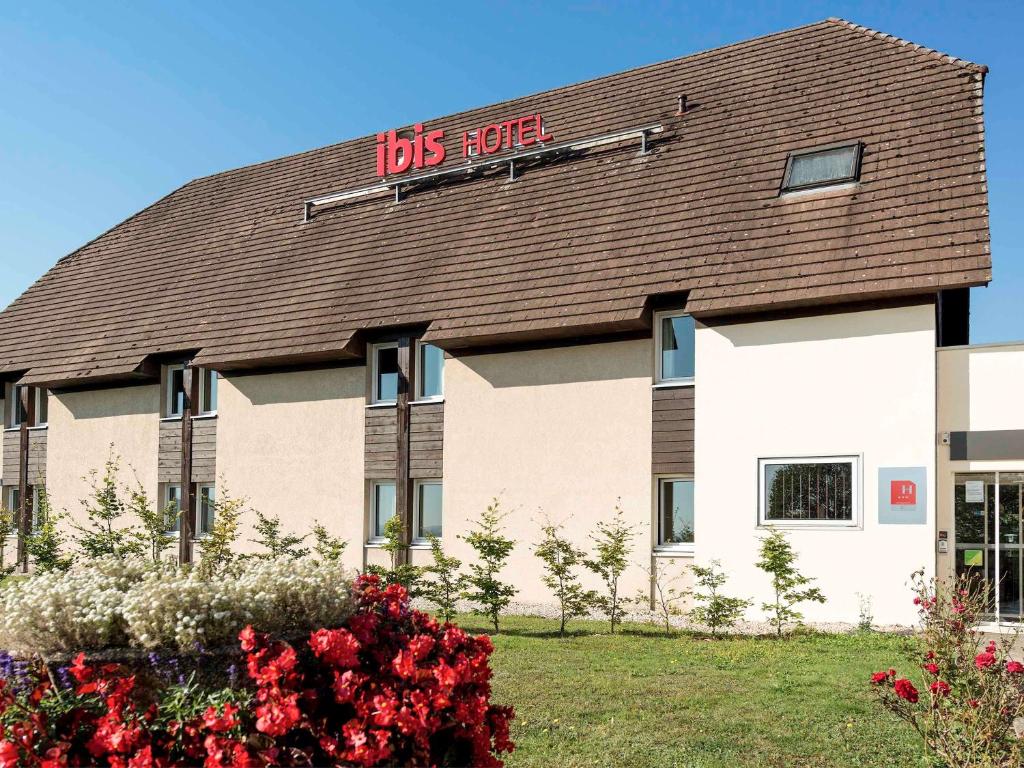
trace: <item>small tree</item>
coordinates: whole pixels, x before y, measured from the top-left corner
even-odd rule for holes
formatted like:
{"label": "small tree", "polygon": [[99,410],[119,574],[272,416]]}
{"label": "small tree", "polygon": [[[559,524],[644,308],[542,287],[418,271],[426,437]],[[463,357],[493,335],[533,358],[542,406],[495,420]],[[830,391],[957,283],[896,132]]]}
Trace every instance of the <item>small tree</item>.
{"label": "small tree", "polygon": [[435,606],[445,623],[450,622],[456,611],[457,601],[466,584],[466,576],[459,571],[462,565],[461,560],[445,554],[439,538],[431,534],[429,538],[433,559],[433,563],[422,568],[422,572],[427,578],[420,583],[420,595]]}
{"label": "small tree", "polygon": [[61,555],[64,546],[63,535],[57,526],[58,516],[52,512],[45,488],[39,487],[37,491],[35,526],[26,539],[26,550],[37,572],[66,571],[73,564],[72,555]]}
{"label": "small tree", "polygon": [[535,555],[543,562],[544,570],[541,580],[554,594],[560,608],[560,634],[565,635],[567,621],[575,617],[585,616],[597,600],[597,593],[592,590],[586,590],[579,582],[578,570],[583,564],[586,553],[563,536],[563,526],[545,518],[541,526],[542,538],[534,547]]}
{"label": "small tree", "polygon": [[313,549],[319,559],[323,562],[339,562],[348,544],[347,540],[332,536],[324,525],[314,520],[312,531],[315,543]]}
{"label": "small tree", "polygon": [[621,604],[623,599],[619,593],[619,580],[628,565],[629,545],[635,531],[634,527],[626,523],[623,510],[617,504],[611,522],[598,522],[595,532],[590,534],[590,538],[595,544],[596,555],[584,561],[585,566],[601,578],[607,593],[597,598],[597,604],[609,618],[612,634],[621,620]]}
{"label": "small tree", "polygon": [[116,525],[125,514],[125,506],[118,494],[118,477],[120,466],[120,457],[115,454],[112,443],[102,476],[95,470],[90,471],[85,479],[90,483],[92,491],[89,497],[81,501],[86,513],[85,525],[73,523],[73,527],[81,534],[78,539],[78,547],[86,557],[92,558],[108,555],[123,557],[144,554],[144,538],[133,525],[120,527]]}
{"label": "small tree", "polygon": [[244,500],[229,497],[225,490],[221,498],[214,499],[214,522],[208,533],[203,537],[200,547],[200,558],[197,570],[201,578],[210,579],[230,571],[238,558],[234,551],[234,546],[240,535],[241,519],[244,509]]}
{"label": "small tree", "polygon": [[500,511],[498,499],[494,499],[476,522],[474,530],[462,537],[475,551],[480,561],[469,565],[470,573],[467,579],[469,587],[462,595],[478,605],[474,612],[490,618],[496,634],[499,630],[499,617],[518,590],[514,587],[499,580],[499,575],[515,546],[515,541],[502,535],[504,514]]}
{"label": "small tree", "polygon": [[775,594],[774,601],[762,604],[762,609],[769,615],[769,619],[780,638],[785,624],[800,621],[804,616],[793,607],[802,602],[812,601],[820,603],[825,603],[825,596],[818,587],[809,587],[813,579],[800,574],[795,568],[796,556],[790,543],[780,531],[772,530],[762,541],[760,556],[757,566],[771,576],[773,590]]}
{"label": "small tree", "polygon": [[124,506],[125,510],[140,521],[142,529],[140,536],[153,563],[161,560],[165,551],[177,542],[177,538],[171,532],[180,514],[177,504],[169,503],[162,509],[157,509],[151,502],[146,491],[136,476],[134,487],[124,487],[128,494],[128,500]]}
{"label": "small tree", "polygon": [[257,522],[254,527],[258,537],[249,541],[265,548],[265,552],[255,554],[254,557],[265,560],[286,557],[297,559],[309,554],[309,548],[300,547],[306,537],[289,534],[283,532],[280,518],[276,515],[264,515],[261,511],[256,511]]}
{"label": "small tree", "polygon": [[694,575],[696,588],[693,592],[694,600],[703,603],[694,607],[688,614],[692,620],[710,629],[713,636],[717,636],[722,629],[732,628],[740,620],[752,601],[740,598],[730,597],[721,594],[719,590],[727,582],[727,576],[719,570],[721,566],[719,561],[713,560],[706,566],[692,565],[691,570]]}
{"label": "small tree", "polygon": [[420,569],[406,562],[400,562],[400,556],[407,548],[405,537],[405,526],[400,516],[396,514],[386,521],[383,529],[384,541],[381,547],[389,556],[390,568],[368,567],[367,571],[381,576],[387,584],[397,583],[404,587],[412,598],[420,596],[419,587]]}
{"label": "small tree", "polygon": [[671,575],[668,569],[676,563],[675,558],[667,560],[659,557],[653,559],[652,566],[643,569],[649,574],[651,588],[650,592],[641,590],[635,600],[638,605],[654,609],[663,623],[666,635],[672,635],[671,617],[683,614],[680,604],[688,595],[688,591],[677,586],[682,579],[683,575],[681,571]]}

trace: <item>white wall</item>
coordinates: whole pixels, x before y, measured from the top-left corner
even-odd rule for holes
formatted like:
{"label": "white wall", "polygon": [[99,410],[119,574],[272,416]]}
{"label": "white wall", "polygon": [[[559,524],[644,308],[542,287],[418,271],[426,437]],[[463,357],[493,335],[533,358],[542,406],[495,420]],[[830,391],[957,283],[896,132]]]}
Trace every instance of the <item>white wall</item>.
{"label": "white wall", "polygon": [[444,542],[449,551],[468,562],[475,556],[456,535],[465,534],[480,511],[497,495],[508,514],[507,533],[518,542],[504,577],[519,586],[519,602],[551,602],[550,592],[540,583],[541,565],[531,549],[538,538],[542,513],[567,522],[571,538],[589,550],[587,535],[598,520],[609,518],[618,501],[637,528],[630,570],[625,579],[624,592],[630,597],[647,582],[639,564],[649,562],[651,542],[651,380],[652,358],[650,341],[644,340],[449,358],[445,365],[444,470]]}
{"label": "white wall", "polygon": [[[351,367],[293,372],[221,377],[218,394],[217,457],[218,493],[247,498],[249,508],[281,517],[284,529],[301,535],[309,532],[315,520],[349,542],[344,561],[349,567],[361,567],[364,517],[364,435],[365,367]],[[254,515],[247,515],[238,549],[246,552],[256,547],[249,542]]]}
{"label": "white wall", "polygon": [[134,485],[136,476],[152,500],[156,499],[159,414],[159,385],[143,385],[50,394],[48,406],[46,485],[53,509],[66,510],[79,521],[85,518],[81,502],[92,491],[86,474],[95,469],[102,476],[111,448],[120,458],[121,484]]}
{"label": "white wall", "polygon": [[[731,578],[727,591],[763,602],[771,595],[766,575],[755,567],[761,531],[757,526],[758,458],[827,455],[861,455],[861,525],[855,529],[799,530],[786,531],[798,552],[801,572],[816,578],[829,602],[804,605],[807,620],[858,620],[858,592],[870,597],[877,622],[911,623],[915,618],[910,593],[905,587],[909,574],[918,567],[934,568],[935,387],[934,308],[930,305],[698,328],[696,342],[695,442],[696,556],[699,561],[720,559]],[[929,482],[927,525],[878,525],[877,472],[880,466],[926,466]]]}

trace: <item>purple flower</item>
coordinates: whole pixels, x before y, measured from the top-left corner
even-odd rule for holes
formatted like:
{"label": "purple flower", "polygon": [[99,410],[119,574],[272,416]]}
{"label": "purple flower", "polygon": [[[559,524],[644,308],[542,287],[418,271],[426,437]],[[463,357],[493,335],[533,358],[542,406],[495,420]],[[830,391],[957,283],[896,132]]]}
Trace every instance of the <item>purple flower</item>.
{"label": "purple flower", "polygon": [[61,688],[66,690],[72,688],[74,684],[69,672],[69,668],[65,665],[58,667],[57,672],[58,683]]}
{"label": "purple flower", "polygon": [[0,678],[7,679],[12,677],[13,673],[13,658],[8,651],[0,650]]}
{"label": "purple flower", "polygon": [[229,687],[233,689],[237,687],[239,678],[238,677],[238,669],[236,664],[232,663],[228,668],[227,672],[228,672]]}
{"label": "purple flower", "polygon": [[12,689],[16,692],[24,691],[31,687],[31,682],[29,676],[29,670],[28,663],[23,661],[15,661],[12,665],[12,675],[8,678],[12,680]]}

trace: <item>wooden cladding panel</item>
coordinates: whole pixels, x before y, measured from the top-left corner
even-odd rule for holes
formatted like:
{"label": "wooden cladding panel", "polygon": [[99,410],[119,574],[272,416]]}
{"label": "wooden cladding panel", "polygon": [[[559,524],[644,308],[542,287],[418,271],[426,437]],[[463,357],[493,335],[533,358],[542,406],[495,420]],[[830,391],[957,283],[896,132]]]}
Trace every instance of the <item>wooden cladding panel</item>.
{"label": "wooden cladding panel", "polygon": [[[410,477],[417,479],[442,477],[443,423],[444,403],[425,403],[410,405]],[[365,475],[367,479],[390,479],[397,476],[397,421],[395,408],[367,408],[365,414]]]}
{"label": "wooden cladding panel", "polygon": [[397,471],[397,418],[396,409],[392,407],[366,408],[365,413],[365,431],[364,470],[366,479],[394,479]]}
{"label": "wooden cladding panel", "polygon": [[38,485],[45,486],[46,471],[47,429],[37,429],[29,431],[29,446],[28,463],[27,484],[34,486]]}
{"label": "wooden cladding panel", "polygon": [[410,444],[410,476],[417,479],[426,478],[441,478],[443,474],[443,431],[444,403],[421,403],[411,407]]}
{"label": "wooden cladding panel", "polygon": [[694,386],[653,389],[652,465],[654,474],[692,474],[694,467]]}
{"label": "wooden cladding panel", "polygon": [[19,468],[20,434],[18,430],[8,430],[3,432],[3,462],[2,477],[4,486],[17,486],[19,481]]}
{"label": "wooden cladding panel", "polygon": [[[192,450],[192,481],[198,483],[213,483],[216,479],[216,418],[200,418],[193,421]],[[180,420],[160,422],[159,435],[158,464],[158,482],[179,484],[181,476],[181,436],[182,426]]]}

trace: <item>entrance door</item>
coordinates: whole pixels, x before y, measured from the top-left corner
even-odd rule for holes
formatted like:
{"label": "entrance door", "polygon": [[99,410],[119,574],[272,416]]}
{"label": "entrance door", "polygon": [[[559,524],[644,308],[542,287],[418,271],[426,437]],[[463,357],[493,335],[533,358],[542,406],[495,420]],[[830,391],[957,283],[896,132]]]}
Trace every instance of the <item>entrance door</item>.
{"label": "entrance door", "polygon": [[991,617],[999,621],[1018,622],[1024,619],[1021,591],[1024,562],[1024,473],[992,472],[956,474],[954,500],[956,573],[974,575],[989,587]]}

